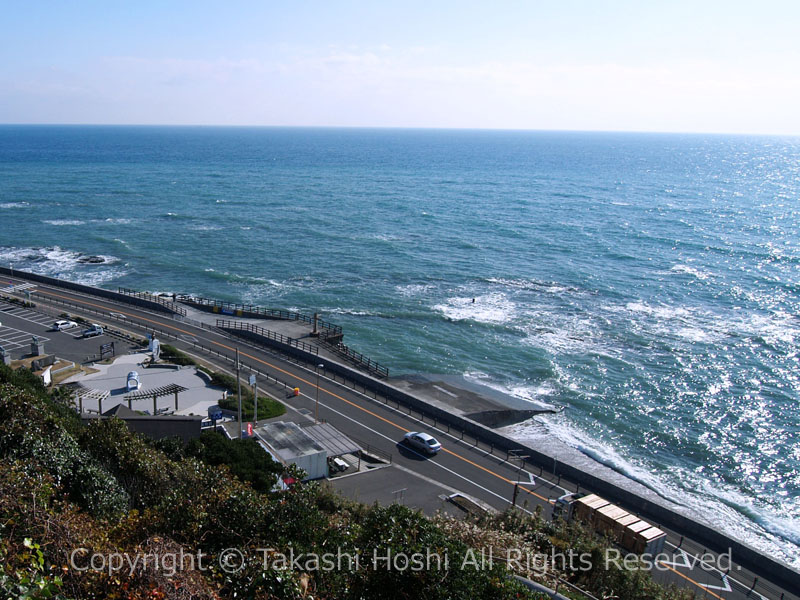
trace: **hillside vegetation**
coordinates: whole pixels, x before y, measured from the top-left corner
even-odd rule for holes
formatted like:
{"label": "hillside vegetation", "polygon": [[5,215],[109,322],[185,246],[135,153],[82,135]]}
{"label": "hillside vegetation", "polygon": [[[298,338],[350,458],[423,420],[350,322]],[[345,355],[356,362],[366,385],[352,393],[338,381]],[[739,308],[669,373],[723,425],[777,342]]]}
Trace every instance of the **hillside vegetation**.
{"label": "hillside vegetation", "polygon": [[[432,520],[404,506],[368,506],[343,500],[323,485],[305,483],[284,491],[272,491],[271,481],[284,470],[253,444],[205,435],[186,446],[171,439],[155,443],[130,433],[121,419],[94,421],[85,427],[58,394],[51,395],[26,371],[13,372],[0,364],[0,589],[4,598],[307,598],[468,599],[539,598],[510,577],[503,560],[473,568],[478,551],[492,545],[498,556],[511,547],[541,552],[572,547],[589,552],[602,552],[603,544],[577,528],[555,527],[539,519],[511,514],[468,523],[440,516]],[[646,574],[601,570],[581,574],[565,569],[560,574],[594,590],[598,597],[612,592],[619,598],[664,600],[689,596],[654,585]],[[392,562],[374,557],[428,556],[427,564]],[[333,568],[326,568],[325,555],[333,562]],[[435,560],[446,556],[447,566]]]}

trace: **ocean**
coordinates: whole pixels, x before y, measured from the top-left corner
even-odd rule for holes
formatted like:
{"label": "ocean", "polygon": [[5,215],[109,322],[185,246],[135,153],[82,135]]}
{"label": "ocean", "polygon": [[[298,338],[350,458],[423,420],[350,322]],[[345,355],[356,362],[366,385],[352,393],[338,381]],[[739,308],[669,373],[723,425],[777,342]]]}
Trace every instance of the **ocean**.
{"label": "ocean", "polygon": [[0,264],[103,287],[187,293],[313,313],[344,327],[346,343],[390,368],[391,374],[434,373],[460,376],[540,406],[565,407],[565,411],[506,428],[519,439],[556,438],[682,504],[746,542],[800,568],[800,138],[658,134],[293,128],[0,126]]}

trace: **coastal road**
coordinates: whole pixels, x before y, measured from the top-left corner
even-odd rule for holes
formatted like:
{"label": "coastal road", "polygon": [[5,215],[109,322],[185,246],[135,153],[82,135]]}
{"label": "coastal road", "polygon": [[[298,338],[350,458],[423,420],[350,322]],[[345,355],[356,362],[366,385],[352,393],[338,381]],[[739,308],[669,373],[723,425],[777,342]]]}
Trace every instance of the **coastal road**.
{"label": "coastal road", "polygon": [[[415,417],[322,376],[318,390],[320,418],[331,423],[344,433],[392,455],[398,488],[414,486],[430,486],[443,494],[458,491],[501,510],[509,507],[517,486],[517,505],[530,512],[539,507],[545,517],[549,516],[553,499],[568,491],[574,491],[576,486],[560,480],[551,481],[546,472],[542,473],[535,468],[521,469],[517,461],[494,455],[428,423],[422,423]],[[37,284],[26,289],[40,308],[50,307],[51,315],[67,312],[84,315],[90,320],[109,323],[140,334],[155,331],[175,338],[169,343],[196,353],[194,342],[230,357],[239,349],[243,364],[301,389],[301,397],[286,400],[293,406],[313,413],[317,397],[316,376],[313,368],[293,363],[271,351],[228,338],[215,330],[174,319],[167,315],[59,288]],[[652,571],[657,581],[690,587],[699,597],[725,599],[753,598],[799,600],[797,596],[769,582],[769,573],[753,574],[733,563],[728,574],[725,564],[690,540],[668,532],[671,557],[660,560]],[[434,458],[424,457],[398,443],[409,430],[428,431],[441,440],[445,448]],[[29,284],[26,280],[0,276],[0,293],[13,287]],[[22,319],[12,327],[23,330],[28,322]]]}

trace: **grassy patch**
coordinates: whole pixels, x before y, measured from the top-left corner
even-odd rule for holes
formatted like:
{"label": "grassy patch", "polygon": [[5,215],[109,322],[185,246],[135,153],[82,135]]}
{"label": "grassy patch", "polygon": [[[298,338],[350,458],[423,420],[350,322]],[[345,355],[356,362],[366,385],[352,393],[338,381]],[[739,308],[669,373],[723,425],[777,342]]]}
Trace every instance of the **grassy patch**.
{"label": "grassy patch", "polygon": [[[212,385],[225,388],[229,394],[227,398],[218,402],[220,407],[227,410],[238,411],[237,382],[235,377],[227,374],[208,370],[201,367],[202,370],[210,375]],[[286,408],[281,402],[268,396],[258,395],[258,416],[259,420],[272,418],[282,415],[286,412]],[[243,382],[241,387],[242,393],[242,419],[246,421],[254,419],[254,403],[252,390]]]}
{"label": "grassy patch", "polygon": [[[272,398],[259,395],[258,404],[258,416],[259,420],[267,419],[283,415],[286,411],[286,407],[280,402]],[[245,396],[243,387],[242,417],[243,421],[250,421],[254,419],[254,404],[252,394]],[[224,400],[219,401],[219,407],[227,410],[238,411],[238,401],[235,395],[230,395]]]}
{"label": "grassy patch", "polygon": [[171,345],[165,344],[160,344],[160,352],[161,358],[175,364],[183,366],[197,366],[198,364],[192,357]]}

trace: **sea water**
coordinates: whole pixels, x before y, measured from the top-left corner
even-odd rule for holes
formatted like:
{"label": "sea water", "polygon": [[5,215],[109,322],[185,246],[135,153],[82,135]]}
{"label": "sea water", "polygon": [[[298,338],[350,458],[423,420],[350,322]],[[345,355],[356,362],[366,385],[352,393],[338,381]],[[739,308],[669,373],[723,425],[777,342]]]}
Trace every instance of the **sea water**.
{"label": "sea water", "polygon": [[390,368],[392,374],[431,373],[459,375],[538,405],[566,407],[563,412],[506,429],[520,439],[554,436],[681,503],[746,542],[800,567],[800,354],[800,142],[798,138],[595,133],[339,129],[2,126],[0,130],[0,263],[102,287],[181,292],[309,312],[344,326],[347,343]]}

